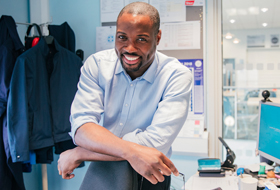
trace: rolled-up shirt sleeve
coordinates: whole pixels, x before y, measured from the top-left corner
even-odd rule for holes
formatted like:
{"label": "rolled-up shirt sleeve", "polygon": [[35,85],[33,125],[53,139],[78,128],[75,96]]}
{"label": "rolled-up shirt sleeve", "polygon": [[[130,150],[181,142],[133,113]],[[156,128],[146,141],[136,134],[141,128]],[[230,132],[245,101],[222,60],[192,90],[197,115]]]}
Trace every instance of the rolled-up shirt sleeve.
{"label": "rolled-up shirt sleeve", "polygon": [[185,122],[187,118],[189,106],[189,101],[191,92],[192,82],[192,75],[190,71],[186,68],[178,72],[172,76],[169,80],[165,90],[162,96],[162,100],[159,102],[157,111],[155,113],[151,124],[145,130],[137,129],[130,133],[125,134],[122,139],[129,141],[134,142],[138,144],[150,147],[154,147],[169,157],[171,156],[171,146],[176,137],[180,131]]}
{"label": "rolled-up shirt sleeve", "polygon": [[80,79],[78,85],[78,90],[72,103],[71,108],[71,114],[70,118],[71,126],[71,132],[69,133],[72,138],[75,144],[75,136],[77,129],[86,123],[92,122],[98,124],[101,118],[101,115],[104,111],[104,90],[100,87],[98,77],[98,66],[96,60],[92,54],[86,61],[81,69],[81,74]]}

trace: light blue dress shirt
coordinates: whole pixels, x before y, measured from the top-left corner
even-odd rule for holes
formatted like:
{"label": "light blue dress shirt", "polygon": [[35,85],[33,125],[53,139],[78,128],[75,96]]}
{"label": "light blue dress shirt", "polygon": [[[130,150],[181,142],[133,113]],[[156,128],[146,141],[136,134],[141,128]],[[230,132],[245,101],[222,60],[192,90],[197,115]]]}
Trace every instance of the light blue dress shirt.
{"label": "light blue dress shirt", "polygon": [[159,52],[156,52],[154,61],[142,76],[132,80],[123,68],[116,54],[114,49],[99,52],[90,56],[81,69],[81,74],[77,92],[71,107],[71,115],[70,119],[72,126],[71,135],[73,139],[77,129],[85,123],[92,122],[97,124],[101,122],[103,126],[117,136],[129,141],[142,145],[156,148],[170,158],[172,152],[171,145],[181,129],[187,117],[192,83],[192,75],[189,69],[181,64],[177,59],[169,57]]}

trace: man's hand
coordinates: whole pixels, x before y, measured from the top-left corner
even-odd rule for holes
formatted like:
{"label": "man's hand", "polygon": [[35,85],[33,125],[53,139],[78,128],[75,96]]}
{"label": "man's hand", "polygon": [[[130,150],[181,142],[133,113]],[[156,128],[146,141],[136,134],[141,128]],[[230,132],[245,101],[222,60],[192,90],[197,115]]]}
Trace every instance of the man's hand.
{"label": "man's hand", "polygon": [[58,161],[58,167],[59,175],[61,175],[63,179],[71,179],[75,176],[73,173],[74,169],[78,167],[82,162],[83,161],[78,159],[79,153],[79,149],[81,149],[80,147],[76,147],[76,148],[68,150],[60,154],[60,157]]}
{"label": "man's hand", "polygon": [[58,161],[58,167],[59,175],[62,175],[63,180],[64,179],[70,179],[74,177],[76,175],[72,174],[73,170],[79,166],[82,162],[83,161],[119,161],[123,160],[122,158],[108,155],[102,154],[96,152],[90,151],[84,148],[80,147],[76,147],[76,148],[69,150],[66,151],[60,154],[60,157]]}
{"label": "man's hand", "polygon": [[139,145],[135,145],[127,157],[127,161],[129,162],[136,172],[137,172],[144,177],[153,184],[164,181],[164,176],[162,175],[170,176],[172,172],[176,176],[180,175],[177,169],[171,161],[162,153],[154,148],[147,147]]}

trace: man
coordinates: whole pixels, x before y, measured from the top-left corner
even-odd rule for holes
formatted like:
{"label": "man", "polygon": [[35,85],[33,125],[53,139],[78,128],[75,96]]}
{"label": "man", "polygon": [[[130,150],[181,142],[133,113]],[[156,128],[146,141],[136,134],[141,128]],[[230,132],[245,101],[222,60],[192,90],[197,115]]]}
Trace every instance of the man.
{"label": "man", "polygon": [[[107,50],[99,52],[89,57],[82,68],[77,92],[71,108],[71,120],[72,128],[71,135],[74,141],[79,147],[61,154],[58,164],[59,173],[65,179],[70,179],[74,177],[73,170],[83,161],[104,161],[102,162],[92,162],[85,177],[81,189],[87,189],[86,186],[92,187],[96,184],[84,185],[97,177],[90,177],[97,169],[101,176],[104,172],[98,167],[106,162],[104,170],[110,175],[114,168],[127,163],[136,171],[139,179],[138,188],[146,189],[169,189],[171,173],[178,175],[178,171],[174,165],[169,159],[171,155],[171,145],[186,120],[192,80],[191,72],[176,59],[168,57],[156,51],[156,47],[159,43],[161,38],[160,21],[158,11],[151,5],[141,2],[130,4],[123,8],[118,17],[115,45],[115,50]],[[114,180],[112,176],[108,181],[109,184]],[[104,121],[103,126],[99,125],[100,120]],[[111,163],[115,164],[111,168]]]}

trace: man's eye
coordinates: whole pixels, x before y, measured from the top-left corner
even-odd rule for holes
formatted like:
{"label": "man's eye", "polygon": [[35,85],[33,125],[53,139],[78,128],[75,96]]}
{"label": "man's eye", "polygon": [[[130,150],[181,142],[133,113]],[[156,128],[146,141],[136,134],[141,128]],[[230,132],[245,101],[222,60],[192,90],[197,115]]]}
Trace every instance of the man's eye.
{"label": "man's eye", "polygon": [[121,35],[117,37],[120,39],[125,40],[126,38],[127,37]]}
{"label": "man's eye", "polygon": [[137,40],[143,42],[147,41],[145,38],[140,38]]}

